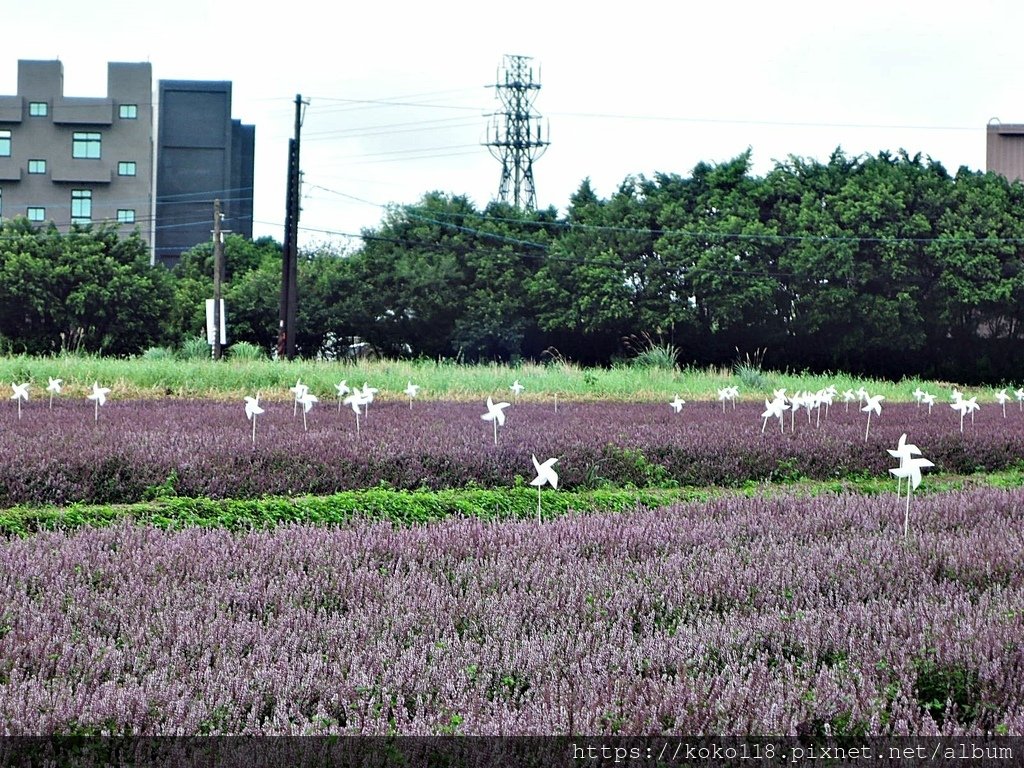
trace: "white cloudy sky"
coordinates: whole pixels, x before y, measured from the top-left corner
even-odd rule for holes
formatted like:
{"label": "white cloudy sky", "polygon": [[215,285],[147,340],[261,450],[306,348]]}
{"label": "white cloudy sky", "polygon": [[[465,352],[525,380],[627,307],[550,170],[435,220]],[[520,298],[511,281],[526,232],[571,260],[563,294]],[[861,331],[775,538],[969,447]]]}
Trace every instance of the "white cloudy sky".
{"label": "white cloudy sky", "polygon": [[539,205],[563,207],[585,177],[606,197],[630,174],[688,173],[697,162],[729,160],[750,146],[759,175],[791,154],[823,160],[839,145],[850,155],[903,148],[930,156],[953,171],[963,165],[984,171],[986,122],[1024,122],[1024,71],[1019,54],[1024,5],[1010,0],[948,2],[796,0],[792,2],[555,2],[325,2],[302,0],[271,4],[178,0],[170,4],[117,0],[8,2],[3,12],[0,94],[16,93],[17,59],[62,59],[67,96],[103,96],[107,61],[152,61],[155,79],[232,80],[235,117],[256,125],[255,234],[282,238],[287,146],[297,92],[310,100],[303,129],[303,244],[357,242],[345,236],[379,224],[388,203],[414,203],[429,189],[466,195],[480,208],[496,195],[501,167],[484,146],[488,113],[498,106],[492,84],[505,53],[532,56],[542,84],[534,106],[550,127],[551,146],[534,168]]}

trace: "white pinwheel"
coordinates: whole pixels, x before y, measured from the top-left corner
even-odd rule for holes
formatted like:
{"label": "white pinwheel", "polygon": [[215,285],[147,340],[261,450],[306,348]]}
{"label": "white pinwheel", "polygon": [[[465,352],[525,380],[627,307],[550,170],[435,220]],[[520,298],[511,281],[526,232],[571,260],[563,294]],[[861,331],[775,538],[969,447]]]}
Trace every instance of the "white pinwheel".
{"label": "white pinwheel", "polygon": [[1015,390],[1015,396],[1019,404],[1019,410],[1024,410],[1024,388],[1019,388]]}
{"label": "white pinwheel", "polygon": [[93,382],[91,394],[87,395],[87,399],[95,401],[95,413],[94,420],[98,421],[98,413],[101,406],[105,405],[106,400],[106,396],[110,393],[111,389],[104,387],[99,387],[98,382]]}
{"label": "white pinwheel", "polygon": [[404,392],[409,399],[410,409],[412,409],[414,397],[416,398],[420,389],[420,385],[414,384],[410,381],[407,381],[407,386]]}
{"label": "white pinwheel", "polygon": [[312,408],[315,403],[318,402],[318,398],[307,390],[297,397],[297,402],[302,406],[303,412],[303,423],[304,431],[308,431],[307,420],[306,416]]}
{"label": "white pinwheel", "polygon": [[964,399],[955,399],[950,404],[950,408],[960,413],[960,432],[963,433],[963,420],[969,407]]}
{"label": "white pinwheel", "polygon": [[504,409],[510,407],[510,403],[502,402],[495,404],[489,395],[486,403],[487,409],[487,413],[481,415],[481,419],[492,422],[494,434],[494,444],[497,445],[498,426],[504,426],[505,420],[505,416]]}
{"label": "white pinwheel", "polygon": [[963,401],[966,405],[967,411],[971,415],[972,419],[972,427],[974,424],[974,415],[975,411],[980,410],[981,405],[977,403],[977,398],[975,395],[974,397],[968,398]]}
{"label": "white pinwheel", "polygon": [[817,409],[816,422],[816,426],[820,426],[821,410],[821,406],[825,405],[825,415],[827,420],[829,414],[829,410],[834,398],[837,394],[837,389],[831,385],[816,393],[816,405]]}
{"label": "white pinwheel", "polygon": [[843,400],[846,405],[846,410],[848,411],[850,402],[856,399],[856,395],[852,389],[846,389],[843,394]]}
{"label": "white pinwheel", "polygon": [[909,511],[911,492],[919,486],[922,478],[921,469],[935,466],[932,462],[920,456],[915,457],[907,457],[903,460],[898,468],[888,470],[898,478],[908,478],[908,487],[905,514],[904,535],[906,539],[909,534]]}
{"label": "white pinwheel", "polygon": [[52,408],[53,398],[55,394],[60,394],[62,386],[62,380],[48,377],[48,383],[46,391],[50,393],[49,398],[49,408]]}
{"label": "white pinwheel", "polygon": [[970,413],[972,417],[972,425],[974,422],[974,411],[980,409],[975,397],[969,398],[961,397],[950,404],[950,407],[959,412],[960,416],[960,430],[963,434],[963,422],[965,414]]}
{"label": "white pinwheel", "polygon": [[368,418],[368,407],[374,400],[375,394],[379,393],[379,389],[368,385],[365,381],[361,391],[362,403],[365,408],[365,414]]}
{"label": "white pinwheel", "polygon": [[810,406],[808,398],[808,394],[802,391],[798,391],[788,398],[790,404],[791,416],[791,432],[795,432],[795,419],[797,411],[803,407],[808,407],[808,421],[810,421]]}
{"label": "white pinwheel", "polygon": [[256,422],[256,417],[265,411],[259,404],[259,394],[254,397],[250,396],[244,396],[244,409],[247,419],[252,422],[252,442],[255,446]]}
{"label": "white pinwheel", "polygon": [[536,486],[538,490],[538,522],[541,522],[541,487],[546,484],[550,484],[553,489],[557,489],[559,478],[552,466],[559,460],[556,458],[550,458],[542,463],[538,462],[536,456],[532,455],[533,464],[537,475],[534,479],[530,481],[530,484]]}
{"label": "white pinwheel", "polygon": [[685,401],[680,398],[677,394],[673,400],[668,403],[673,409],[675,413],[680,413],[683,405],[685,404]]}
{"label": "white pinwheel", "polygon": [[361,413],[360,408],[363,406],[367,406],[369,401],[362,391],[357,388],[350,394],[344,398],[343,403],[350,406],[355,414],[357,430],[357,438],[360,433],[360,420],[359,418]]}
{"label": "white pinwheel", "polygon": [[517,378],[509,388],[513,392],[514,396],[514,403],[518,405],[518,400],[520,393],[524,390],[524,386],[520,384],[519,380]]}
{"label": "white pinwheel", "polygon": [[[901,466],[913,456],[922,454],[916,445],[907,443],[907,434],[903,433],[899,439],[898,444],[896,449],[887,449],[888,453],[893,457],[899,460]],[[897,475],[898,482],[897,491],[897,497],[899,499],[902,477]]]}
{"label": "white pinwheel", "polygon": [[1005,388],[996,393],[996,398],[997,402],[1001,405],[1002,409],[1002,413],[1004,420],[1006,417],[1006,403],[1012,398],[1007,394],[1007,390]]}
{"label": "white pinwheel", "polygon": [[865,435],[865,442],[867,441],[870,427],[871,414],[873,412],[879,416],[881,412],[881,401],[886,398],[882,395],[877,395],[871,396],[869,395],[866,400],[866,404],[861,410],[868,413],[866,430]]}
{"label": "white pinwheel", "polygon": [[334,386],[337,392],[338,404],[338,410],[340,414],[343,398],[351,392],[350,388],[347,384],[347,380],[343,380]]}
{"label": "white pinwheel", "polygon": [[726,409],[726,404],[731,398],[732,388],[727,386],[728,387],[720,388],[717,391],[718,400],[722,403],[723,413]]}
{"label": "white pinwheel", "polygon": [[766,410],[761,414],[764,421],[762,428],[762,434],[764,433],[767,422],[770,418],[778,418],[780,423],[780,430],[784,432],[784,411],[790,407],[783,398],[777,398],[770,401],[765,399]]}
{"label": "white pinwheel", "polygon": [[924,404],[928,406],[928,412],[931,416],[932,408],[936,400],[936,396],[926,391],[923,393],[921,401]]}
{"label": "white pinwheel", "polygon": [[301,383],[301,379],[299,379],[294,386],[288,389],[293,393],[293,416],[297,416],[300,399],[304,394],[308,392],[308,386]]}
{"label": "white pinwheel", "polygon": [[869,396],[869,394],[865,388],[861,385],[856,392],[857,397],[859,402],[866,402]]}
{"label": "white pinwheel", "polygon": [[919,386],[915,388],[912,394],[914,398],[918,408],[919,408],[923,397],[925,393]]}
{"label": "white pinwheel", "polygon": [[28,382],[20,384],[11,384],[13,393],[10,398],[17,401],[18,418],[21,419],[21,404],[23,399],[26,403],[29,398],[28,390],[29,386]]}

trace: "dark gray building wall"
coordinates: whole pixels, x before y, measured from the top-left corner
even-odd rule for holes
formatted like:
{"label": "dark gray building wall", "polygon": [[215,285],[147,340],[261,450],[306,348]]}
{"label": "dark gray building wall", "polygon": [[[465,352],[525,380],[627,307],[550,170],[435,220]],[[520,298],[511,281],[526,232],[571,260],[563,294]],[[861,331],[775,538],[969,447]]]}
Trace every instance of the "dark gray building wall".
{"label": "dark gray building wall", "polygon": [[226,219],[227,223],[226,228],[247,238],[252,239],[253,215],[254,163],[255,147],[255,126],[242,124],[239,120],[233,120],[232,147],[233,151],[231,188],[233,192],[231,204]]}
{"label": "dark gray building wall", "polygon": [[986,158],[986,170],[1005,176],[1009,181],[1024,180],[1024,125],[1018,124],[1008,124],[990,123],[987,127]]}
{"label": "dark gray building wall", "polygon": [[176,263],[183,251],[211,239],[214,199],[221,199],[225,229],[251,237],[255,128],[231,119],[231,83],[223,81],[196,81],[160,80],[159,87],[156,192],[156,259],[170,266]]}
{"label": "dark gray building wall", "polygon": [[[108,62],[106,97],[66,97],[63,93],[63,64],[57,60],[19,60],[18,65],[18,94],[0,97],[0,131],[10,138],[10,155],[0,157],[0,214],[5,218],[28,215],[29,209],[43,214],[40,223],[51,222],[64,231],[70,227],[72,192],[87,192],[91,197],[90,219],[93,223],[118,222],[119,211],[135,220],[120,227],[125,234],[137,229],[148,243],[152,244],[153,143],[152,73],[150,63]],[[74,133],[86,133],[98,137],[95,157],[77,158],[73,155]],[[131,163],[133,174],[122,173],[122,163]],[[122,114],[121,107],[131,107],[131,118]]]}

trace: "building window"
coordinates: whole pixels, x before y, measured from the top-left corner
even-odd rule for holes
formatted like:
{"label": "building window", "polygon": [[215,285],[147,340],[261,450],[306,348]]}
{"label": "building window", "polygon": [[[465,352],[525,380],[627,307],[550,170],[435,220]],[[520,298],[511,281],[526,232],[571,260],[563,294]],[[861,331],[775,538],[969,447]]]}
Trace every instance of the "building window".
{"label": "building window", "polygon": [[29,102],[29,115],[32,117],[38,117],[47,116],[48,112],[48,106],[47,102]]}
{"label": "building window", "polygon": [[137,119],[137,113],[138,107],[134,104],[122,104],[119,108],[119,117],[122,119]]}
{"label": "building window", "polygon": [[41,207],[27,207],[27,217],[29,221],[36,222],[41,222],[45,221],[45,208]]}
{"label": "building window", "polygon": [[73,143],[72,154],[73,158],[84,159],[96,159],[100,158],[101,138],[101,134],[97,132],[75,132],[73,135]]}
{"label": "building window", "polygon": [[71,224],[90,224],[92,220],[92,190],[73,190],[71,194]]}
{"label": "building window", "polygon": [[11,130],[0,130],[0,157],[9,157],[11,154]]}
{"label": "building window", "polygon": [[118,163],[118,176],[136,176],[136,162],[132,161],[122,161]]}
{"label": "building window", "polygon": [[117,214],[117,220],[119,224],[135,224],[135,209],[118,209]]}
{"label": "building window", "polygon": [[46,174],[46,160],[40,159],[30,159],[28,162],[28,174]]}

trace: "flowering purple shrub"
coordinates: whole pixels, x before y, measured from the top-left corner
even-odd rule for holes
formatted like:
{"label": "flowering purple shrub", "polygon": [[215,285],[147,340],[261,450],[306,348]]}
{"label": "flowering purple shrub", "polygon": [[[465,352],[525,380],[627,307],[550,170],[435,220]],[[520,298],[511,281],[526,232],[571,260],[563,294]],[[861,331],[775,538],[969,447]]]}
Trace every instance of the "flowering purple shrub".
{"label": "flowering purple shrub", "polygon": [[103,409],[97,424],[87,404],[63,401],[51,411],[39,404],[26,408],[20,421],[10,412],[0,417],[0,506],[22,503],[132,502],[171,478],[177,494],[192,496],[251,498],[269,494],[317,494],[386,484],[400,489],[509,486],[517,475],[532,477],[531,454],[559,457],[558,470],[565,488],[601,485],[737,484],[748,481],[843,477],[855,472],[882,475],[894,464],[886,452],[905,431],[941,472],[969,472],[1010,467],[1024,459],[1024,415],[1011,408],[1005,420],[997,407],[984,408],[961,436],[957,414],[939,406],[931,417],[913,405],[888,406],[873,422],[869,442],[864,441],[865,414],[836,405],[818,427],[798,413],[795,432],[780,433],[776,422],[761,433],[760,405],[745,404],[724,413],[711,403],[687,405],[678,416],[665,404],[566,404],[555,414],[550,406],[531,404],[514,405],[494,447],[491,426],[479,418],[484,405],[420,402],[411,410],[400,403],[375,403],[356,437],[354,413],[324,404],[311,411],[307,433],[289,403],[270,403],[258,422],[255,449],[241,403],[185,402],[112,402]]}
{"label": "flowering purple shrub", "polygon": [[651,511],[499,524],[464,519],[402,529],[363,523],[345,527],[294,526],[239,534],[217,529],[160,530],[128,525],[0,541],[0,723],[4,733],[275,734],[346,733],[377,734],[654,734],[667,733],[888,735],[1024,733],[1024,539],[1024,491],[987,490],[926,496],[914,501],[912,537],[903,541],[901,508],[893,497],[727,498]]}

